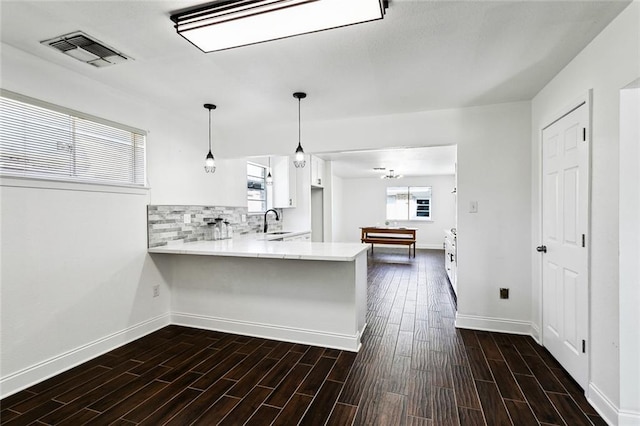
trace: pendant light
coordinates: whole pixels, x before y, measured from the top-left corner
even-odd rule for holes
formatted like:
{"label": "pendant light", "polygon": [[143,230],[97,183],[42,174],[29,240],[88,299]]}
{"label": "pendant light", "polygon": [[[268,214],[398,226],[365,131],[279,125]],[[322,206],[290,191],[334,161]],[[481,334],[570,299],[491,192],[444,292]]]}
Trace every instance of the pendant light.
{"label": "pendant light", "polygon": [[273,178],[271,172],[271,159],[269,155],[268,160],[268,173],[266,177],[266,184],[268,185],[272,185],[273,183]]}
{"label": "pendant light", "polygon": [[215,160],[211,150],[211,110],[216,109],[216,105],[206,103],[208,104],[204,104],[204,108],[209,109],[209,150],[205,160],[205,164],[204,168],[207,173],[214,173],[216,169]]}
{"label": "pendant light", "polygon": [[292,94],[294,98],[298,99],[298,122],[299,138],[299,142],[297,148],[295,152],[295,157],[294,164],[296,168],[304,168],[306,164],[304,153],[303,149],[301,145],[301,140],[300,133],[301,135],[300,126],[300,100],[306,98],[306,93],[302,92],[296,92]]}

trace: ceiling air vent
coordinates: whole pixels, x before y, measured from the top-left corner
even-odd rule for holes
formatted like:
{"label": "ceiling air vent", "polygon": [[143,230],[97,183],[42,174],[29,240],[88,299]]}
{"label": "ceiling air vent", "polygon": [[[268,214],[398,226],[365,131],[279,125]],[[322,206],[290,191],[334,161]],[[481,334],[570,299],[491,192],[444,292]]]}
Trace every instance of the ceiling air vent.
{"label": "ceiling air vent", "polygon": [[71,57],[99,68],[108,66],[123,62],[132,59],[111,48],[82,32],[78,31],[40,42],[49,46]]}

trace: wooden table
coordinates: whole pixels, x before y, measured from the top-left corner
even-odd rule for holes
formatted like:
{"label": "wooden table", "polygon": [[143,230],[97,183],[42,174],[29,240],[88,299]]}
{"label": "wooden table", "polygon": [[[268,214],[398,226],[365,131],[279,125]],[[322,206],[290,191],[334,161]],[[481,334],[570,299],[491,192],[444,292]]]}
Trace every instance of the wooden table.
{"label": "wooden table", "polygon": [[415,259],[416,237],[416,228],[381,227],[361,227],[361,243],[370,243],[372,252],[373,253],[374,244],[409,245],[409,257],[411,257],[411,249],[413,245],[413,256]]}

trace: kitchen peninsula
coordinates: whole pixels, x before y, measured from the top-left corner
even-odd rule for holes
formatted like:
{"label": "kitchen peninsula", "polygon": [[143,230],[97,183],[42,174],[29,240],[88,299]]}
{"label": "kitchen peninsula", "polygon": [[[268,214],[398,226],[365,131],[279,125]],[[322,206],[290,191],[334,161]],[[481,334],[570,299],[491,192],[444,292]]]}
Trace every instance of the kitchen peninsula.
{"label": "kitchen peninsula", "polygon": [[199,241],[148,248],[155,262],[165,264],[171,286],[171,315],[173,323],[182,325],[353,351],[359,350],[361,335],[365,328],[367,271],[366,245],[355,243],[319,243],[291,241],[269,241],[255,234],[230,240],[210,241]]}

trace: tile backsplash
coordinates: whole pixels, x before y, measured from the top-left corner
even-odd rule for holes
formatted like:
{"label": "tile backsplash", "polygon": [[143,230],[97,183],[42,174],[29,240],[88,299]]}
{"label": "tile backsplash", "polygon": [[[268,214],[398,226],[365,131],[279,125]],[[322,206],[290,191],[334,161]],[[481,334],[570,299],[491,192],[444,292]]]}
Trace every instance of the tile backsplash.
{"label": "tile backsplash", "polygon": [[[213,222],[215,218],[221,218],[229,222],[233,227],[234,238],[241,235],[262,232],[264,214],[248,214],[246,207],[193,206],[187,205],[147,205],[148,243],[149,248],[166,245],[170,242],[191,242],[205,239],[205,230],[209,222]],[[278,230],[282,229],[281,221],[276,221],[274,215],[270,213],[268,217],[269,229]],[[190,223],[184,223],[186,213],[190,218]],[[277,209],[280,216],[282,219],[282,209]],[[247,221],[242,222],[243,214]]]}

